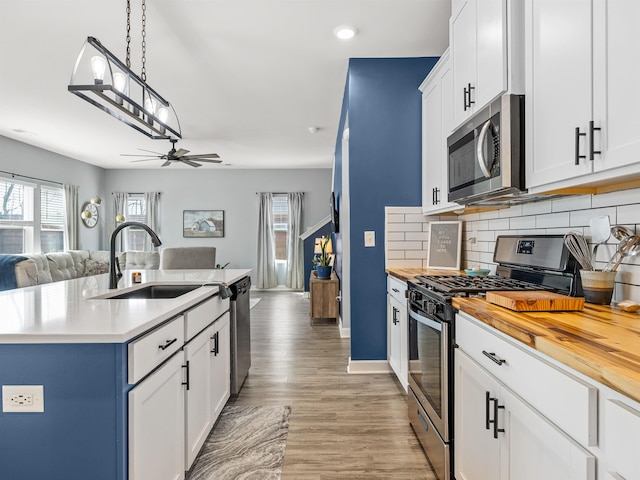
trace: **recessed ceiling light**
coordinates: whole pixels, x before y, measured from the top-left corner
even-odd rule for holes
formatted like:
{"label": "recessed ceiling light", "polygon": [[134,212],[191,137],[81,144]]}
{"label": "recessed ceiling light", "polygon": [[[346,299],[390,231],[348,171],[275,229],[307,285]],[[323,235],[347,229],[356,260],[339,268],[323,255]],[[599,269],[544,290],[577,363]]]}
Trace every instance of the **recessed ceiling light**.
{"label": "recessed ceiling light", "polygon": [[314,126],[310,126],[312,127],[308,127],[307,129],[309,133],[313,134],[317,132],[318,132],[319,128]]}
{"label": "recessed ceiling light", "polygon": [[347,40],[353,38],[358,34],[358,30],[356,27],[347,25],[337,26],[333,31],[333,34],[338,38],[343,40]]}

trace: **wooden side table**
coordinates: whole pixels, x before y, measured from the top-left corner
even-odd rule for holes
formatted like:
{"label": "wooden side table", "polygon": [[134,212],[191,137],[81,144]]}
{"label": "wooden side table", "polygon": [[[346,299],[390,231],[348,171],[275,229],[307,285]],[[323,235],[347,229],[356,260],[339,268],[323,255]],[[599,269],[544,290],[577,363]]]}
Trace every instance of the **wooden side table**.
{"label": "wooden side table", "polygon": [[337,297],[339,296],[339,281],[334,271],[329,279],[319,279],[311,274],[310,281],[310,324],[316,318],[335,318],[338,322],[339,312],[339,306]]}

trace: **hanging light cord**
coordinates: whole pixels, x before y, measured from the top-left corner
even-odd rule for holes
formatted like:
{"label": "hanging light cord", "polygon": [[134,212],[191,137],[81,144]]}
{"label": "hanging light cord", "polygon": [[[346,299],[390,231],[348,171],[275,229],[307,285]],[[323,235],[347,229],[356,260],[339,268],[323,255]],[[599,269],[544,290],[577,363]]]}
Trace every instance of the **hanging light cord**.
{"label": "hanging light cord", "polygon": [[[142,0],[142,28],[141,32],[142,42],[142,62],[141,79],[146,83],[146,0]],[[127,68],[131,69],[131,63],[130,59],[131,55],[131,50],[130,46],[131,40],[131,11],[130,0],[127,0],[126,5],[127,22],[126,27],[126,64]]]}
{"label": "hanging light cord", "polygon": [[126,5],[127,22],[126,27],[126,42],[127,46],[126,49],[126,64],[127,68],[131,69],[130,55],[131,51],[130,49],[131,37],[130,32],[131,28],[130,21],[131,10],[130,5],[130,0],[127,0]]}
{"label": "hanging light cord", "polygon": [[146,1],[142,0],[142,58],[142,62],[141,79],[146,83]]}

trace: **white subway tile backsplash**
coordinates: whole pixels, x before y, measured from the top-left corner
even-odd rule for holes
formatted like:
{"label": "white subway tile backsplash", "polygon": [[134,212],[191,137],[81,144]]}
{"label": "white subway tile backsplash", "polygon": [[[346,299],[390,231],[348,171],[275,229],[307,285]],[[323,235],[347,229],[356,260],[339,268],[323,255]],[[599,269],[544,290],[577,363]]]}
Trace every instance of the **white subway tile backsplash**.
{"label": "white subway tile backsplash", "polygon": [[595,208],[606,206],[616,206],[634,203],[638,203],[640,196],[640,188],[602,194],[592,195],[592,207]]}
{"label": "white subway tile backsplash", "polygon": [[545,228],[564,227],[569,225],[570,216],[569,212],[565,212],[561,213],[556,213],[544,215],[536,215],[536,228]]}
{"label": "white subway tile backsplash", "polygon": [[404,207],[392,206],[388,206],[384,208],[386,214],[413,214],[422,212],[422,207]]}
{"label": "white subway tile backsplash", "polygon": [[[618,215],[616,223],[629,224],[640,224],[640,203],[637,204],[634,204],[621,206],[617,207],[617,211]],[[640,200],[639,196],[636,200]]]}
{"label": "white subway tile backsplash", "polygon": [[509,229],[510,227],[510,219],[506,218],[501,218],[503,219],[499,219],[489,220],[489,229],[492,230],[502,230]]}
{"label": "white subway tile backsplash", "polygon": [[405,241],[401,242],[387,242],[387,247],[389,251],[394,250],[421,250],[423,245],[422,242],[416,241],[414,242]]}
{"label": "white subway tile backsplash", "polygon": [[402,260],[398,259],[387,259],[387,268],[423,268],[423,260],[419,259],[406,259]]}
{"label": "white subway tile backsplash", "polygon": [[523,216],[521,217],[513,217],[509,219],[510,223],[510,229],[514,230],[525,229],[532,229],[536,227],[536,216]]}
{"label": "white subway tile backsplash", "polygon": [[405,215],[403,214],[387,214],[386,218],[388,223],[404,223],[405,221]]}
{"label": "white subway tile backsplash", "polygon": [[570,226],[589,226],[589,223],[592,218],[600,216],[608,216],[611,224],[617,223],[616,208],[614,207],[607,208],[583,210],[570,211]]}
{"label": "white subway tile backsplash", "polygon": [[489,224],[488,220],[481,220],[473,222],[473,229],[476,230],[488,230],[489,228]]}
{"label": "white subway tile backsplash", "polygon": [[387,226],[387,232],[395,232],[400,231],[404,232],[413,231],[423,231],[423,226],[419,223],[388,223]]}
{"label": "white subway tile backsplash", "polygon": [[555,199],[551,201],[552,205],[552,212],[560,212],[584,209],[588,209],[591,208],[591,195],[582,195],[580,196],[568,196],[560,198]]}
{"label": "white subway tile backsplash", "polygon": [[425,250],[413,250],[411,251],[406,251],[405,254],[405,258],[410,259],[426,259],[427,257],[427,251]]}
{"label": "white subway tile backsplash", "polygon": [[489,243],[491,242],[485,241],[480,241],[476,243],[475,246],[474,250],[478,252],[487,252],[489,248]]}
{"label": "white subway tile backsplash", "polygon": [[499,210],[489,210],[491,211],[480,212],[480,219],[485,220],[494,219],[499,218]]}
{"label": "white subway tile backsplash", "polygon": [[405,235],[405,240],[410,241],[428,241],[429,237],[429,233],[427,232],[407,232],[403,235]]}
{"label": "white subway tile backsplash", "polygon": [[499,217],[502,218],[508,218],[512,217],[521,216],[522,214],[522,205],[516,205],[508,208],[499,210]]}
{"label": "white subway tile backsplash", "polygon": [[[479,252],[473,251],[469,251],[467,250],[465,254],[466,256],[466,261],[469,262],[475,262],[479,261]],[[471,268],[471,267],[467,262],[467,268]],[[465,260],[465,258],[462,259]]]}
{"label": "white subway tile backsplash", "polygon": [[405,232],[387,232],[386,239],[388,241],[404,241],[405,239]]}
{"label": "white subway tile backsplash", "polygon": [[549,199],[544,201],[536,202],[522,205],[522,215],[534,215],[538,214],[551,213],[552,203]]}
{"label": "white subway tile backsplash", "polygon": [[385,258],[390,259],[404,259],[405,257],[405,251],[403,250],[388,250],[386,253],[387,257]]}
{"label": "white subway tile backsplash", "polygon": [[405,221],[407,222],[411,222],[420,223],[424,222],[426,217],[422,214],[418,214],[406,214],[405,217]]}
{"label": "white subway tile backsplash", "polygon": [[480,230],[482,231],[478,231],[477,240],[479,243],[482,242],[486,242],[495,240],[495,235],[493,230]]}

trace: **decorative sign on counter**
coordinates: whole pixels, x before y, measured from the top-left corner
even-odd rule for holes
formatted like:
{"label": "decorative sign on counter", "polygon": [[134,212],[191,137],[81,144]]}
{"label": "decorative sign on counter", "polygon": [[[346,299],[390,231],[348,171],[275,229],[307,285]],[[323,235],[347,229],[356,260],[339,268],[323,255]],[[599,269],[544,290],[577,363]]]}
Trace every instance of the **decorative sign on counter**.
{"label": "decorative sign on counter", "polygon": [[428,268],[459,270],[461,261],[461,241],[462,221],[443,221],[441,222],[430,222],[430,230],[427,263]]}

